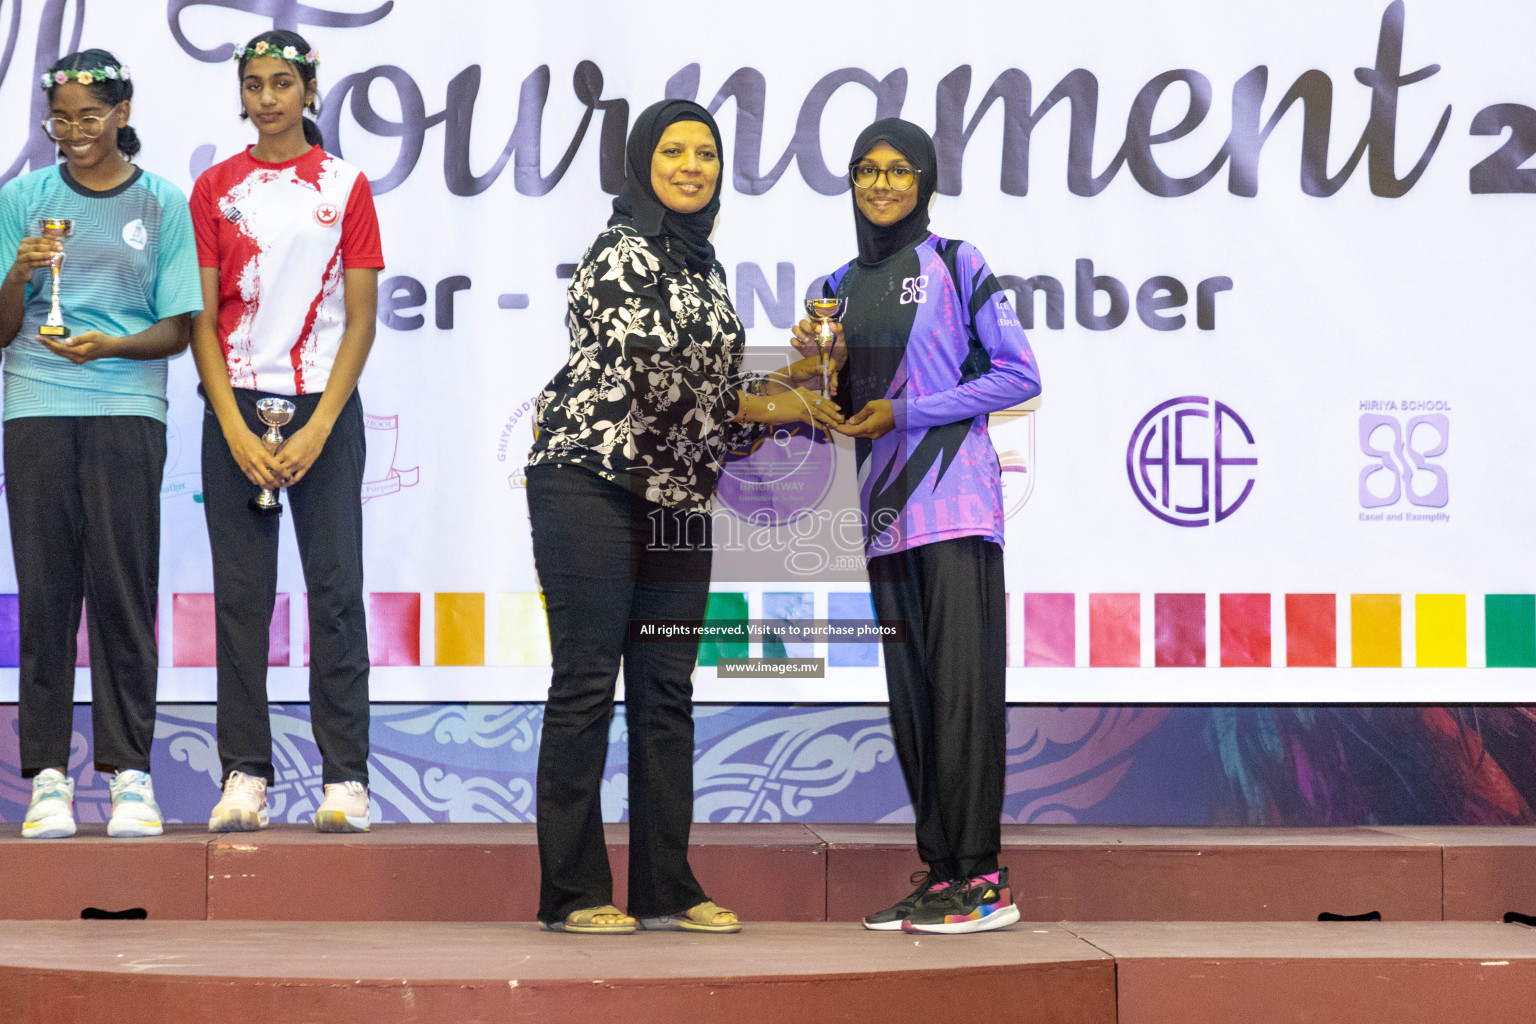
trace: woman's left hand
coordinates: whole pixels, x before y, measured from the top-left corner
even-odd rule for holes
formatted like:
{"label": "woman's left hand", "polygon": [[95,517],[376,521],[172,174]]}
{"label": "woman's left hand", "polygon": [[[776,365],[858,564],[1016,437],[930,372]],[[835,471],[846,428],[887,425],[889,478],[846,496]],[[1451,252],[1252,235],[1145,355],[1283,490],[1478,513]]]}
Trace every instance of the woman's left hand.
{"label": "woman's left hand", "polygon": [[65,339],[56,339],[42,335],[36,336],[49,350],[77,365],[101,358],[114,358],[122,339],[91,330]]}
{"label": "woman's left hand", "polygon": [[743,395],[738,419],[775,425],[803,422],[816,426],[837,427],[842,423],[843,418],[835,402],[816,393],[801,388],[763,396]]}
{"label": "woman's left hand", "polygon": [[312,421],[286,439],[274,456],[284,475],[283,487],[290,487],[303,479],[320,455],[329,434]]}

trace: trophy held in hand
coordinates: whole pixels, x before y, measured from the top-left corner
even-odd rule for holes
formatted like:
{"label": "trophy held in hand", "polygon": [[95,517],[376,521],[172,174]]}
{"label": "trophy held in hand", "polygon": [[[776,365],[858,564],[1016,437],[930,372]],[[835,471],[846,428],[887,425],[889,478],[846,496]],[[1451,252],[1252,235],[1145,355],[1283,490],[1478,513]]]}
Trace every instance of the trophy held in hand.
{"label": "trophy held in hand", "polygon": [[[269,427],[260,439],[271,453],[275,453],[285,440],[279,428],[289,423],[295,414],[296,406],[285,399],[269,397],[258,400],[256,404],[258,418]],[[276,490],[264,487],[248,504],[252,511],[262,515],[281,515],[284,506],[277,500]]]}
{"label": "trophy held in hand", "polygon": [[[60,270],[65,255],[61,252],[54,255],[50,263],[52,291],[50,310],[43,324],[39,326],[37,333],[41,336],[61,341],[69,337],[71,332],[64,324],[61,311],[60,288]],[[41,237],[62,240],[73,236],[74,220],[59,218],[44,218],[40,220]]]}
{"label": "trophy held in hand", "polygon": [[831,356],[835,335],[832,326],[846,311],[846,298],[812,298],[804,300],[807,316],[816,323],[815,340],[817,344],[820,362],[821,394],[826,397],[830,392]]}

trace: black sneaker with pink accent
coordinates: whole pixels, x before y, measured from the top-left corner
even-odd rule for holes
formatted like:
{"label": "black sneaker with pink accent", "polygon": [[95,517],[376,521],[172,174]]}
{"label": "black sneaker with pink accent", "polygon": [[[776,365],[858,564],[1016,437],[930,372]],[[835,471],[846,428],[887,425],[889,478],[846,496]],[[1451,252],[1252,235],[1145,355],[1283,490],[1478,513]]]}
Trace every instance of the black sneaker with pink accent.
{"label": "black sneaker with pink accent", "polygon": [[904,931],[925,933],[958,934],[993,930],[1016,923],[1019,919],[1019,911],[1012,901],[1007,868],[1002,868],[994,875],[975,877],[966,881],[953,883],[920,902],[901,925]]}
{"label": "black sneaker with pink accent", "polygon": [[910,876],[909,882],[917,886],[910,894],[891,906],[868,916],[863,919],[864,927],[869,930],[901,930],[904,922],[921,902],[932,895],[934,886],[941,885],[942,881],[926,871],[919,871]]}

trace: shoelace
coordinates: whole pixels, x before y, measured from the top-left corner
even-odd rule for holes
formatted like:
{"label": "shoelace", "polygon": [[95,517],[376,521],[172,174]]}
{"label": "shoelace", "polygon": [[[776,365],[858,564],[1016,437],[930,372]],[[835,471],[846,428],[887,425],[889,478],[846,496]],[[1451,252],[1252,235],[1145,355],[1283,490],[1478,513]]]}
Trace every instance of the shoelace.
{"label": "shoelace", "polygon": [[109,789],[114,796],[137,796],[142,798],[150,788],[150,776],[145,773],[133,770],[127,770],[115,774],[109,784]]}
{"label": "shoelace", "polygon": [[250,776],[243,773],[232,773],[224,785],[226,793],[230,792],[232,786],[235,792],[247,793],[254,796],[260,797],[264,795],[266,788],[265,780],[258,777]]}
{"label": "shoelace", "polygon": [[45,781],[40,783],[34,782],[34,794],[33,799],[59,798],[67,801],[72,800],[72,794],[67,784],[67,777],[62,777],[56,780]]}
{"label": "shoelace", "polygon": [[354,798],[362,798],[366,793],[366,787],[360,782],[353,780],[349,780],[338,784],[334,784],[342,787],[342,791],[346,796]]}
{"label": "shoelace", "polygon": [[929,871],[916,871],[909,878],[909,883],[917,887],[909,897],[909,899],[914,899],[930,889],[938,882]]}

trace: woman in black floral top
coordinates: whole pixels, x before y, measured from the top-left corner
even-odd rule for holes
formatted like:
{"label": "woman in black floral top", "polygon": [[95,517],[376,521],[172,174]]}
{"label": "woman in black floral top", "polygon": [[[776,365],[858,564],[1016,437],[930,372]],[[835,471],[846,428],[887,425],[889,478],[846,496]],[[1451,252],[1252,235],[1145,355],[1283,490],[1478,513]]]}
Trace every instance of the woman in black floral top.
{"label": "woman in black floral top", "polygon": [[[719,466],[762,423],[840,423],[835,404],[797,386],[820,372],[816,359],[803,359],[781,373],[749,381],[741,376],[743,332],[709,239],[718,208],[722,149],[718,128],[706,110],[686,100],[658,102],[640,114],[628,139],[626,182],[608,225],[583,256],[569,291],[570,359],[536,400],[539,433],[529,459],[528,496],[535,556],[550,627],[554,669],[540,747],[537,818],[541,868],[540,923],[551,930],[594,933],[632,932],[638,927],[718,932],[739,931],[737,916],[710,902],[686,863],[692,808],[692,679],[699,643],[660,642],[631,633],[634,619],[701,624],[707,603],[711,561],[709,512]],[[604,789],[602,778],[620,662],[625,674],[628,741],[629,915],[615,908],[602,824],[603,804],[624,808],[626,794]]]}

